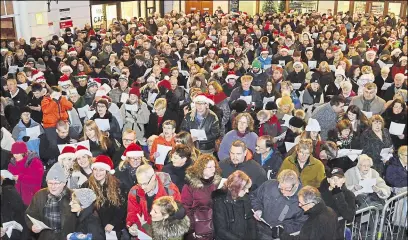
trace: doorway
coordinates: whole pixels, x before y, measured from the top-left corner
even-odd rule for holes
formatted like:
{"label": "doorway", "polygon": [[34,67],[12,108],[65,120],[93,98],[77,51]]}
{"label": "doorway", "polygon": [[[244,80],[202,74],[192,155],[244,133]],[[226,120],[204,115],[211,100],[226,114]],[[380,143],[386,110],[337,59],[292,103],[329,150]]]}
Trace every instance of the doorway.
{"label": "doorway", "polygon": [[185,11],[187,13],[185,14],[201,12],[200,13],[208,12],[211,14],[213,14],[213,1],[185,1]]}

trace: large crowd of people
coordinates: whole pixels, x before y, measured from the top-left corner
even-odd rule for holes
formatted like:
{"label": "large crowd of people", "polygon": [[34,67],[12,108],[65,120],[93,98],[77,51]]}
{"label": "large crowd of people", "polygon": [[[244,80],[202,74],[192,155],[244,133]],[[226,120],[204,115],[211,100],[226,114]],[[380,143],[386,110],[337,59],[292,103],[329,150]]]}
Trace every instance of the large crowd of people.
{"label": "large crowd of people", "polygon": [[[224,13],[219,7],[214,14],[186,13],[153,14],[147,18],[114,19],[107,28],[93,29],[90,24],[66,29],[61,36],[56,35],[44,42],[34,36],[28,40],[1,41],[1,239],[35,239],[147,239],[146,234],[155,240],[196,239],[248,240],[263,239],[343,239],[349,229],[343,222],[352,222],[357,210],[369,206],[381,206],[392,196],[407,191],[407,21],[393,15],[310,13],[264,13],[251,16],[244,12]],[[406,223],[395,221],[395,225],[406,227]]]}

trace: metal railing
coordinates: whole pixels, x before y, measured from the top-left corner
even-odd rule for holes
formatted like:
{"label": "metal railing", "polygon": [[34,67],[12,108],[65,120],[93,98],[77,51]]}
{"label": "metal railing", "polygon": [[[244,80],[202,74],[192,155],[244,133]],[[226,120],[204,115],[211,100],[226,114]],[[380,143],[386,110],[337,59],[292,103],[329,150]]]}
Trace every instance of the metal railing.
{"label": "metal railing", "polygon": [[377,236],[377,240],[397,240],[408,239],[407,228],[407,192],[403,192],[387,200],[385,204],[382,212],[381,219]]}
{"label": "metal railing", "polygon": [[[375,240],[377,227],[378,226],[379,216],[380,213],[378,208],[374,206],[369,206],[362,209],[357,210],[352,222],[350,223],[345,222],[345,228],[344,235],[345,239],[367,240],[372,239],[370,240]],[[339,216],[338,221],[344,220],[343,218]],[[349,234],[349,236],[346,235]]]}

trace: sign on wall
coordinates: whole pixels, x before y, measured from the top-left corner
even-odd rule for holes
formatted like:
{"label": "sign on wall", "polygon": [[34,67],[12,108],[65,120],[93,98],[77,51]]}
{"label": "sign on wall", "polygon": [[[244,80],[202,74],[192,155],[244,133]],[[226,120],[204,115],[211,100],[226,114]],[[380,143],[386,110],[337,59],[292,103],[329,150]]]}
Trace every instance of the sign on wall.
{"label": "sign on wall", "polygon": [[63,9],[59,9],[60,21],[60,29],[63,29],[69,27],[73,27],[73,23],[71,17],[70,8],[67,8]]}
{"label": "sign on wall", "polygon": [[101,25],[105,24],[106,20],[106,13],[104,10],[103,5],[93,5],[91,6],[92,16],[91,14],[92,20],[92,26],[95,28],[100,28]]}

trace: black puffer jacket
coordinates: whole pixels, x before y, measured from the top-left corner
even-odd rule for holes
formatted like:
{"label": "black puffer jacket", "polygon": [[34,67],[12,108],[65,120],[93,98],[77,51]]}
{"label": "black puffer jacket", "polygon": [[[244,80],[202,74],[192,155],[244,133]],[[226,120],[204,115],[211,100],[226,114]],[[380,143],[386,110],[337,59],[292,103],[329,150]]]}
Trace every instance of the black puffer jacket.
{"label": "black puffer jacket", "polygon": [[253,216],[251,203],[249,198],[246,194],[244,197],[233,200],[230,195],[224,190],[220,189],[212,192],[213,206],[213,221],[215,233],[214,234],[215,239],[220,240],[253,240],[257,239],[256,221]]}
{"label": "black puffer jacket", "polygon": [[92,234],[92,238],[95,239],[105,240],[106,239],[104,230],[102,227],[99,217],[95,211],[94,213],[94,206],[92,205],[82,210],[79,215],[75,230],[76,232],[80,232],[85,234],[90,233]]}
{"label": "black puffer jacket", "polygon": [[197,140],[198,144],[198,149],[203,150],[210,150],[215,148],[215,141],[220,135],[220,129],[219,120],[215,113],[210,110],[209,109],[207,113],[200,125],[199,125],[194,116],[192,120],[191,114],[196,114],[191,111],[187,113],[181,125],[181,130],[188,132],[192,129],[197,129],[204,130],[206,134],[207,140]]}

